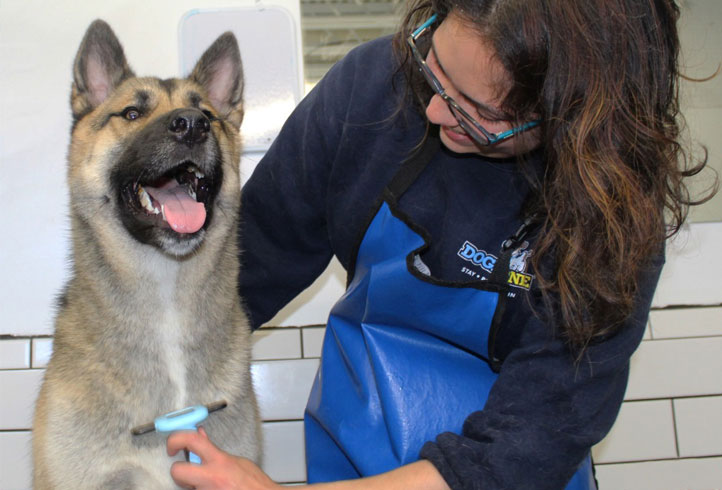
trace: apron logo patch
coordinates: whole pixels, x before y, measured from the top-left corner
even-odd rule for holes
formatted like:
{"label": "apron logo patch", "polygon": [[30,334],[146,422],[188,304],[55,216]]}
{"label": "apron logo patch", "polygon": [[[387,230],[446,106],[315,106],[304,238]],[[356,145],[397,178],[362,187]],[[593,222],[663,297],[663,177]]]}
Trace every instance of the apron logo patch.
{"label": "apron logo patch", "polygon": [[[526,290],[530,289],[534,276],[525,272],[527,268],[527,261],[533,252],[528,249],[529,243],[525,241],[522,245],[513,252],[510,260],[508,285]],[[457,255],[466,261],[468,261],[489,273],[491,273],[498,258],[493,255],[481,250],[469,241],[465,241]],[[462,272],[480,279],[487,279],[472,271],[464,267]]]}
{"label": "apron logo patch", "polygon": [[509,285],[529,290],[534,276],[525,272],[527,268],[527,261],[533,252],[528,249],[529,244],[526,240],[520,247],[513,251],[510,261],[509,268],[510,268],[509,281]]}
{"label": "apron logo patch", "polygon": [[491,272],[497,260],[496,256],[489,254],[482,250],[477,249],[473,244],[468,241],[467,240],[457,254],[463,259],[471,262],[488,272]]}

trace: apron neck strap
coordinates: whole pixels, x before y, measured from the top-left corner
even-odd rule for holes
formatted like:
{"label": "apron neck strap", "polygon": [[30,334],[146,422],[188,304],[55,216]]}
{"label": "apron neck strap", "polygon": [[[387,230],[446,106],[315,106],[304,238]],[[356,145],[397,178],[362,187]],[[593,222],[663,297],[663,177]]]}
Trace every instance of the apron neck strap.
{"label": "apron neck strap", "polygon": [[387,190],[393,198],[397,201],[404,193],[416,180],[439,149],[440,145],[439,135],[437,126],[432,126],[424,142],[403,164],[392,180],[388,185]]}

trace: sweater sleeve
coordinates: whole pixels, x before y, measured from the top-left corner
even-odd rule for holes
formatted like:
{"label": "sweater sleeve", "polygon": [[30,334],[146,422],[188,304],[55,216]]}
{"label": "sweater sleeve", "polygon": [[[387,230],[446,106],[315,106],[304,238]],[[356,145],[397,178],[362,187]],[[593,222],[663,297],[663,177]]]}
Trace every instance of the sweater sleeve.
{"label": "sweater sleeve", "polygon": [[346,268],[356,238],[375,197],[381,190],[408,149],[416,143],[424,124],[412,126],[410,130],[417,138],[402,138],[402,142],[379,143],[379,137],[389,135],[386,124],[398,106],[390,83],[397,66],[391,50],[391,37],[386,37],[357,47],[334,66],[296,108],[242,190],[239,235],[241,254],[239,291],[254,330],[270,319],[285,305],[312,283],[324,270],[334,254]]}
{"label": "sweater sleeve", "polygon": [[325,206],[331,162],[341,126],[333,112],[340,104],[329,99],[342,100],[342,94],[334,93],[336,85],[333,81],[337,70],[332,70],[296,108],[242,190],[239,235],[241,254],[241,270],[239,280],[239,292],[254,330],[260,327],[319,276],[327,265],[332,255],[327,230]]}
{"label": "sweater sleeve", "polygon": [[581,361],[576,362],[563,340],[550,337],[550,328],[533,314],[527,319],[519,346],[507,356],[483,410],[471,414],[466,420],[461,434],[443,433],[422,448],[421,457],[432,462],[453,489],[510,489],[559,490],[565,486],[592,447],[602,439],[612,427],[624,397],[629,373],[629,360],[642,338],[653,294],[664,259],[660,257],[644,274],[634,311],[625,325],[614,334],[588,347]]}

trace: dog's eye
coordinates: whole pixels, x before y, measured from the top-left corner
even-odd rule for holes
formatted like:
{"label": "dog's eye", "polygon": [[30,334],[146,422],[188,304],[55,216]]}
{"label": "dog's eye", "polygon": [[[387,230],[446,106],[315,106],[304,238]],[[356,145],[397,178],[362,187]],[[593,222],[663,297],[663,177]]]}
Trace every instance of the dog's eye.
{"label": "dog's eye", "polygon": [[130,120],[135,120],[141,117],[141,115],[140,111],[136,108],[131,106],[132,107],[127,107],[122,113],[122,115],[125,119]]}
{"label": "dog's eye", "polygon": [[215,121],[216,119],[215,115],[210,111],[208,110],[202,110],[203,114],[211,121]]}

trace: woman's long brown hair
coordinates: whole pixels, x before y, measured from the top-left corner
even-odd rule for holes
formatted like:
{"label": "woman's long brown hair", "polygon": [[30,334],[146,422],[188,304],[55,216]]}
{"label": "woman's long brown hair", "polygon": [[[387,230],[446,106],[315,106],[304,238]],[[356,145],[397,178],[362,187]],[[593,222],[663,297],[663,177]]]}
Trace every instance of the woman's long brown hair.
{"label": "woman's long brown hair", "polygon": [[534,117],[542,119],[543,176],[530,176],[536,210],[542,215],[539,237],[532,263],[548,310],[571,345],[582,351],[590,342],[615,330],[630,315],[642,270],[663,253],[664,240],[678,231],[687,216],[688,206],[709,200],[717,187],[716,178],[706,199],[692,200],[684,180],[706,167],[706,151],[696,164],[680,142],[682,121],[678,101],[678,6],[670,0],[411,0],[403,26],[394,42],[415,101],[424,106],[431,96],[404,43],[411,31],[434,12],[442,19],[453,13],[480,33],[480,42],[491,43],[512,81],[502,107],[516,124]]}

